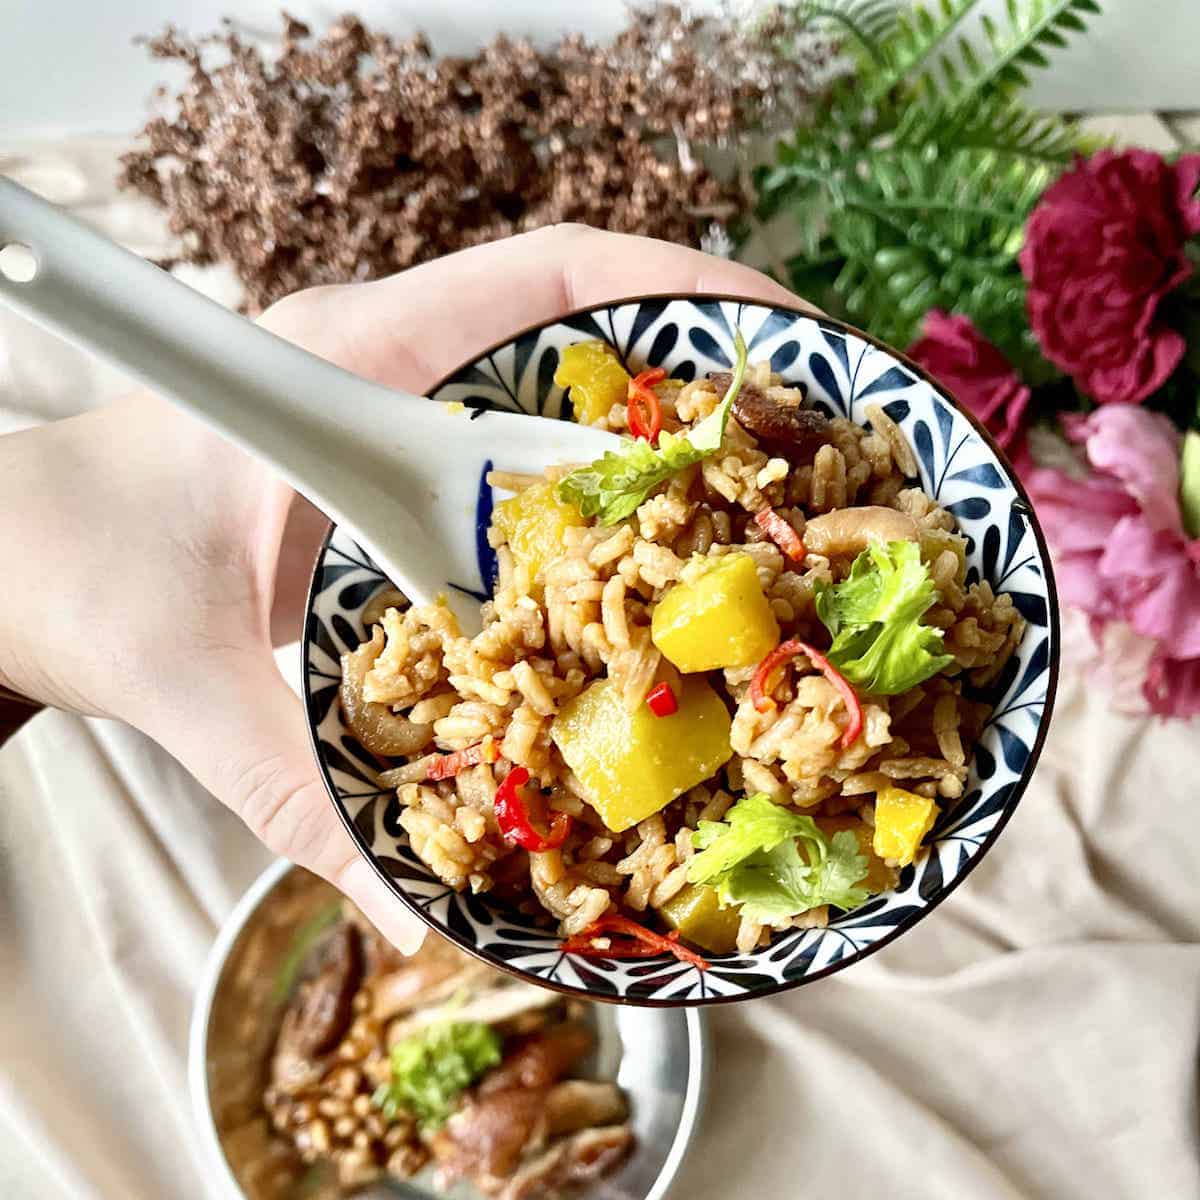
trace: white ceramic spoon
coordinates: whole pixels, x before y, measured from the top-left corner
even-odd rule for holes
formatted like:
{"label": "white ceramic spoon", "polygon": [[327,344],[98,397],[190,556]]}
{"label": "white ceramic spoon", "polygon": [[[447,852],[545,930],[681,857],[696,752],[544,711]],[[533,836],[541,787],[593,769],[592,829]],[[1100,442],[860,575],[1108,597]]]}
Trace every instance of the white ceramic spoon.
{"label": "white ceramic spoon", "polygon": [[[0,298],[32,320],[109,360],[264,461],[333,520],[356,531],[358,542],[415,603],[445,594],[467,629],[479,628],[478,602],[455,587],[481,590],[476,553],[476,508],[481,473],[489,459],[504,470],[537,473],[554,462],[593,460],[618,443],[615,436],[567,422],[514,413],[489,412],[479,420],[425,399],[374,384],[317,358],[197,293],[165,272],[121,248],[13,182],[0,177],[0,246],[21,244],[33,251],[37,270],[29,282],[14,282],[0,268]],[[480,348],[464,346],[464,357]]]}

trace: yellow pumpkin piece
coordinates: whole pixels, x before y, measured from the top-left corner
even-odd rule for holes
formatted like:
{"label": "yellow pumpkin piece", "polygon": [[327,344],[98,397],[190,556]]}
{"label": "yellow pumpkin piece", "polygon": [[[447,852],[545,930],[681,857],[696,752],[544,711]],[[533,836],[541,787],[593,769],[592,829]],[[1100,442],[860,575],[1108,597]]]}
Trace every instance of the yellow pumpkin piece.
{"label": "yellow pumpkin piece", "polygon": [[873,850],[880,858],[897,861],[903,867],[912,862],[924,838],[935,822],[940,810],[933,800],[900,788],[888,786],[880,789],[876,796]]}
{"label": "yellow pumpkin piece", "polygon": [[576,422],[583,424],[593,424],[606,417],[613,405],[627,400],[630,377],[611,347],[603,341],[588,341],[564,347],[553,381],[560,387],[569,388]]}
{"label": "yellow pumpkin piece", "polygon": [[535,581],[546,563],[561,553],[564,533],[567,528],[587,524],[576,507],[559,499],[554,482],[546,481],[530,485],[510,499],[495,504],[492,522],[503,534],[516,562],[527,567],[531,582]]}
{"label": "yellow pumpkin piece", "polygon": [[835,833],[847,830],[854,833],[860,853],[866,857],[868,865],[865,875],[855,882],[863,886],[873,895],[893,888],[898,880],[898,869],[889,866],[873,849],[873,829],[857,816],[843,815],[831,817],[817,817],[814,822],[827,836],[832,837]]}
{"label": "yellow pumpkin piece", "polygon": [[651,630],[653,643],[674,666],[687,674],[731,667],[748,667],[761,661],[778,643],[781,630],[759,582],[754,561],[748,554],[733,554],[709,559],[696,559],[685,569],[683,578],[666,592],[653,611]]}
{"label": "yellow pumpkin piece", "polygon": [[737,906],[722,907],[715,889],[706,885],[689,884],[658,909],[666,924],[678,932],[683,939],[715,954],[727,953],[735,950],[740,918]]}
{"label": "yellow pumpkin piece", "polygon": [[702,679],[675,679],[671,681],[678,704],[677,713],[657,718],[644,702],[630,713],[617,686],[608,679],[599,680],[563,707],[551,725],[551,736],[606,826],[613,832],[622,832],[659,810],[683,792],[708,778],[731,757],[729,712],[716,692]]}

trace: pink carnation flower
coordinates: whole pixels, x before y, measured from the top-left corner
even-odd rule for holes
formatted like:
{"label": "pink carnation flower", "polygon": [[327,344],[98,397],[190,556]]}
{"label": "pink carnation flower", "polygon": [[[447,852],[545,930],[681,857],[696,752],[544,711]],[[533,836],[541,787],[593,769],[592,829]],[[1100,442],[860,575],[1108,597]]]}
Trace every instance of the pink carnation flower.
{"label": "pink carnation flower", "polygon": [[1195,195],[1200,177],[1200,155],[1184,155],[1172,164],[1148,149],[1101,150],[1076,164],[1047,188],[1030,217],[1019,261],[1027,282],[1030,323],[1047,358],[1073,376],[1080,389],[1099,403],[1140,402],[1162,386],[1178,365],[1186,349],[1183,336],[1159,318],[1161,299],[1187,280],[1193,270],[1184,244],[1200,230],[1200,199]]}
{"label": "pink carnation flower", "polygon": [[1067,436],[1083,445],[1093,473],[1081,480],[1059,469],[1033,468],[1025,479],[1048,537],[1056,551],[1056,574],[1062,600],[1087,612],[1097,630],[1118,620],[1155,644],[1142,689],[1150,710],[1161,715],[1189,716],[1200,713],[1200,539],[1190,539],[1184,530],[1178,501],[1180,436],[1167,417],[1132,406],[1112,406],[1063,422]]}
{"label": "pink carnation flower", "polygon": [[927,312],[922,325],[922,336],[908,348],[907,355],[931,373],[991,432],[1000,446],[1011,454],[1016,447],[1031,392],[999,349],[983,336],[968,317],[934,309]]}

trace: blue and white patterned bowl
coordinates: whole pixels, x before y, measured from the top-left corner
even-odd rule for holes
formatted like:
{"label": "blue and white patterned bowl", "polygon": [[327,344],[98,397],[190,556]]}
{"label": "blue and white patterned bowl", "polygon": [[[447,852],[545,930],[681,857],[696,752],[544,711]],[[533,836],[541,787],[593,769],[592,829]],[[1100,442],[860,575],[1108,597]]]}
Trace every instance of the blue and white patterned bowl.
{"label": "blue and white patterned bowl", "polygon": [[[585,960],[561,952],[556,932],[487,897],[455,893],[434,877],[413,853],[398,822],[400,809],[394,793],[379,790],[364,767],[379,768],[351,737],[337,703],[341,656],[365,636],[361,611],[386,580],[348,534],[333,528],[314,568],[304,643],[306,703],[316,755],[335,807],[357,845],[402,901],[438,932],[488,962],[540,984],[593,998],[647,1005],[699,1005],[769,994],[821,978],[862,958],[911,928],[957,886],[994,842],[1016,807],[1040,755],[1057,683],[1059,646],[1057,606],[1046,546],[1024,491],[986,432],[922,371],[872,339],[834,320],[733,298],[650,297],[598,306],[525,331],[457,370],[429,393],[434,401],[460,401],[480,420],[492,409],[515,409],[570,420],[570,409],[552,378],[563,346],[595,337],[609,342],[632,371],[653,364],[684,380],[731,365],[734,327],[740,327],[755,362],[767,357],[788,384],[806,383],[810,401],[827,413],[865,423],[864,406],[877,402],[902,428],[917,454],[921,485],[955,515],[968,541],[968,575],[1009,593],[1029,624],[1022,643],[988,697],[996,706],[975,752],[964,797],[943,812],[916,864],[903,870],[898,887],[820,929],[786,931],[756,953],[715,956],[706,973],[669,956],[624,962]],[[485,596],[495,567],[485,535],[493,499],[482,477],[490,462],[478,464],[480,483],[474,520],[464,511],[464,535],[476,546],[476,578],[447,580],[448,586]],[[505,466],[504,445],[495,446],[495,466]]]}

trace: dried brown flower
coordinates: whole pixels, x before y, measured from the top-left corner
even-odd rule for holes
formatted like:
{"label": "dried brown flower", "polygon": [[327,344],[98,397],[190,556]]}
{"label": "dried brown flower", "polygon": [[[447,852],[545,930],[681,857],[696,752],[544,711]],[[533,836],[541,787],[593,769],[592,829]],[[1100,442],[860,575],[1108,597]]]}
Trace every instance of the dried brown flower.
{"label": "dried brown flower", "polygon": [[832,43],[817,38],[798,56],[769,19],[744,32],[728,19],[692,17],[670,3],[632,14],[628,27],[609,45],[569,35],[548,51],[501,36],[473,57],[435,57],[423,37],[401,40],[371,32],[355,17],[343,16],[316,40],[302,23],[286,17],[280,52],[270,58],[232,31],[192,40],[172,29],[148,43],[152,55],[186,63],[190,79],[175,97],[172,116],[152,118],[141,133],[142,146],[124,157],[121,183],[165,206],[188,263],[230,263],[245,286],[245,306],[252,312],[303,286],[378,277],[457,249],[558,221],[573,221],[695,244],[710,223],[734,218],[744,202],[736,179],[721,178],[705,165],[701,149],[736,142],[749,130],[796,117],[837,61]]}

